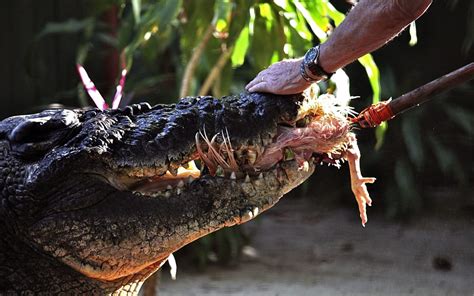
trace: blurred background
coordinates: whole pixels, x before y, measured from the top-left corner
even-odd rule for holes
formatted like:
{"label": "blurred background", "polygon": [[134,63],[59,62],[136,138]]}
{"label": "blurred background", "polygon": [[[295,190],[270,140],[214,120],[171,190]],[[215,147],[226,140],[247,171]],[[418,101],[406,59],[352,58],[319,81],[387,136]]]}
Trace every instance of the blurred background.
{"label": "blurred background", "polygon": [[[163,278],[163,294],[233,294],[271,295],[291,293],[303,294],[352,295],[362,294],[471,295],[474,289],[468,275],[474,273],[474,200],[473,187],[474,82],[463,84],[376,130],[357,131],[363,157],[362,168],[365,175],[377,177],[377,182],[369,188],[375,204],[369,211],[369,229],[362,231],[351,192],[347,168],[320,167],[310,180],[292,192],[280,204],[245,227],[229,228],[199,240],[177,254],[178,263],[187,271],[173,283]],[[76,63],[82,63],[109,105],[123,68],[129,70],[122,105],[146,101],[152,103],[172,103],[187,95],[212,95],[216,97],[242,92],[246,83],[267,66],[282,59],[302,56],[312,46],[325,41],[351,8],[351,3],[341,0],[266,0],[41,0],[3,1],[0,13],[0,55],[2,59],[0,70],[0,118],[39,111],[53,106],[80,107],[92,105],[80,82],[76,69]],[[437,0],[422,17],[386,46],[343,69],[350,79],[350,93],[357,98],[350,103],[358,112],[373,102],[396,97],[474,60],[474,2],[466,0],[441,1]],[[320,83],[322,91],[335,92],[334,82]]]}

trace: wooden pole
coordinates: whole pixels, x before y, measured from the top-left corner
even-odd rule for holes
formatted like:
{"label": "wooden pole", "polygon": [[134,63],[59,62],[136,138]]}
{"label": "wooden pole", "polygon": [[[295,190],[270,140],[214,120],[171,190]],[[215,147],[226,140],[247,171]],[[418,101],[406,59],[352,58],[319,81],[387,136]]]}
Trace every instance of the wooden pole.
{"label": "wooden pole", "polygon": [[470,63],[463,67],[430,82],[393,100],[388,104],[394,116],[400,114],[429,100],[434,96],[449,89],[450,89],[459,84],[470,80],[474,78],[474,62]]}

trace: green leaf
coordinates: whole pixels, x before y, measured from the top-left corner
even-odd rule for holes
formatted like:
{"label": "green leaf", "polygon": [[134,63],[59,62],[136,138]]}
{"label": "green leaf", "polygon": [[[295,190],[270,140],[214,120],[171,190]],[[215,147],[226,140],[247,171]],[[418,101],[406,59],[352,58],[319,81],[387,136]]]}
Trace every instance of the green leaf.
{"label": "green leaf", "polygon": [[321,42],[323,42],[327,39],[327,35],[323,29],[319,27],[312,17],[310,12],[297,0],[292,1],[296,7],[298,12],[301,14],[308,24],[312,31],[318,38]]}
{"label": "green leaf", "polygon": [[380,75],[379,70],[371,54],[367,54],[358,59],[358,60],[363,67],[364,67],[368,77],[373,92],[372,103],[373,104],[378,103],[380,100],[381,89],[380,86]]}
{"label": "green leaf", "polygon": [[378,150],[381,148],[384,142],[384,137],[386,132],[388,128],[388,123],[386,122],[382,122],[375,130],[375,136],[376,140],[375,149]]}
{"label": "green leaf", "polygon": [[86,30],[89,28],[94,26],[95,20],[92,18],[87,18],[82,20],[70,19],[64,22],[54,23],[55,22],[47,23],[41,31],[36,37],[38,39],[42,38],[47,35],[52,34],[66,33],[67,34],[78,33]]}
{"label": "green leaf", "polygon": [[147,8],[147,12],[143,15],[141,19],[140,26],[147,29],[156,22],[159,28],[169,25],[177,17],[179,10],[182,5],[182,0],[163,0],[154,4]]}
{"label": "green leaf", "polygon": [[424,159],[424,155],[423,151],[424,149],[423,144],[420,137],[421,131],[419,123],[415,116],[411,115],[413,116],[408,116],[402,120],[402,133],[406,148],[407,148],[409,158],[416,167],[420,169],[423,163]]}
{"label": "green leaf", "polygon": [[472,113],[467,110],[457,106],[450,104],[446,104],[444,111],[445,109],[445,111],[448,115],[449,120],[453,121],[455,123],[461,128],[469,135],[473,135],[474,133],[474,117]]}
{"label": "green leaf", "polygon": [[327,6],[325,1],[319,1],[303,0],[301,3],[306,9],[309,13],[316,24],[323,32],[326,32],[331,26],[328,16],[327,11]]}
{"label": "green leaf", "polygon": [[[289,4],[285,6],[285,10],[280,13],[281,18],[285,29],[285,34],[287,35],[287,39],[289,40],[290,31],[292,31],[298,35],[301,38],[307,41],[312,42],[312,36],[311,32],[307,29],[306,23],[303,16],[297,12],[293,5]],[[306,48],[305,52],[308,49]],[[296,48],[299,46],[295,46]],[[292,42],[289,43],[293,44]],[[312,43],[307,43],[310,44]]]}
{"label": "green leaf", "polygon": [[340,26],[338,25],[345,19],[345,15],[337,10],[328,0],[324,0],[323,2],[325,3],[329,17],[334,21],[336,26]]}
{"label": "green leaf", "polygon": [[249,27],[250,23],[249,24],[250,16],[250,8],[252,4],[252,1],[244,0],[235,0],[235,4],[232,11],[232,22],[230,23],[229,34],[227,41],[229,46],[234,45],[241,33],[244,27]]}
{"label": "green leaf", "polygon": [[[371,54],[367,54],[362,57],[358,59],[359,63],[363,66],[367,74],[373,93],[372,100],[372,104],[376,104],[376,103],[380,102],[381,97],[380,74],[379,70]],[[387,123],[383,123],[378,127],[376,129],[376,143],[375,148],[378,149],[382,146],[385,133],[388,127]]]}
{"label": "green leaf", "polygon": [[[202,0],[198,1],[185,1],[183,7],[183,14],[187,16],[187,21],[180,24],[180,45],[182,53],[182,57],[184,61],[188,61],[196,45],[202,40],[203,36],[213,19],[214,15],[214,10],[209,8],[210,5],[214,6],[214,2],[207,0],[205,1]],[[207,5],[203,4],[207,3]]]}
{"label": "green leaf", "polygon": [[260,15],[260,10],[256,8],[255,13],[256,15],[254,23],[254,33],[252,39],[249,56],[258,71],[268,66],[271,62],[272,56],[275,49],[278,37],[273,29],[273,26],[269,29],[267,25],[267,19]]}
{"label": "green leaf", "polygon": [[402,159],[398,160],[395,166],[395,180],[398,188],[399,194],[399,203],[400,211],[405,213],[411,210],[418,209],[421,205],[421,199],[416,189],[416,180],[413,171],[409,165],[406,160]]}
{"label": "green leaf", "polygon": [[270,4],[266,3],[261,3],[263,4],[259,4],[258,6],[260,10],[260,15],[266,22],[266,27],[267,31],[271,31],[272,27],[274,24],[274,19]]}
{"label": "green leaf", "polygon": [[132,0],[132,5],[133,13],[135,21],[135,24],[139,24],[140,23],[141,11],[141,0]]}
{"label": "green leaf", "polygon": [[466,176],[463,169],[459,169],[463,167],[463,165],[456,156],[452,149],[445,147],[439,139],[432,132],[428,136],[428,140],[430,143],[429,147],[433,152],[436,158],[438,164],[441,170],[445,174],[451,174],[456,177],[457,180],[461,182],[465,182]]}
{"label": "green leaf", "polygon": [[137,49],[145,43],[152,37],[144,38],[146,34],[151,34],[151,32],[156,31],[159,35],[161,31],[166,32],[167,29],[176,18],[179,11],[182,5],[182,0],[162,0],[146,7],[146,11],[142,16],[139,23],[136,25],[136,29],[134,32],[130,32],[133,37],[132,41],[128,43],[122,44],[123,40],[124,39],[120,38],[120,45],[123,46],[126,58],[127,68],[130,70],[134,54]]}
{"label": "green leaf", "polygon": [[245,58],[245,56],[249,47],[249,29],[247,25],[240,33],[235,45],[234,50],[231,57],[232,65],[233,67],[237,67],[241,66],[244,62]]}
{"label": "green leaf", "polygon": [[212,22],[215,27],[217,32],[222,33],[228,32],[229,30],[232,15],[232,11],[234,6],[233,2],[229,0],[216,0],[214,7],[214,17]]}

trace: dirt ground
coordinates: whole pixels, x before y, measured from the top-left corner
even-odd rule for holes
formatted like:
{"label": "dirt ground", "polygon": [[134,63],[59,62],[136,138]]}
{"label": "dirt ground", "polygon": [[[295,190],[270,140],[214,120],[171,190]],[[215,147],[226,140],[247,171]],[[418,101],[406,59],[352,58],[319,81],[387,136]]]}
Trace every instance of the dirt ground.
{"label": "dirt ground", "polygon": [[453,215],[445,221],[440,213],[431,217],[424,216],[409,223],[396,223],[388,220],[381,214],[374,214],[369,211],[369,222],[366,228],[361,228],[356,209],[318,207],[313,200],[284,198],[279,204],[245,226],[254,234],[250,251],[256,250],[256,256],[248,256],[235,268],[211,266],[203,273],[196,272],[190,267],[178,266],[177,281],[172,281],[167,272],[163,272],[158,295],[332,295],[474,295],[474,220],[472,215]]}

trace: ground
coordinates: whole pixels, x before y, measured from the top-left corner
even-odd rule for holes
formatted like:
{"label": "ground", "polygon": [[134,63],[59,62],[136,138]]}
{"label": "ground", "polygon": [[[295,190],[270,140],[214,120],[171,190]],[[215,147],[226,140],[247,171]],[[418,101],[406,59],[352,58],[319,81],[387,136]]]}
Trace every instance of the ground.
{"label": "ground", "polygon": [[238,266],[233,268],[210,266],[203,272],[198,272],[190,266],[178,266],[177,281],[172,281],[167,272],[162,273],[159,295],[254,295],[258,296],[269,295],[428,295],[474,295],[474,220],[472,214],[463,213],[446,216],[443,211],[424,214],[408,223],[390,221],[381,213],[375,213],[369,210],[369,223],[362,229],[355,204],[353,209],[331,205],[318,207],[312,198],[284,198],[278,205],[245,226],[253,235],[251,248],[247,248],[248,253],[257,252],[256,256],[246,256]]}

